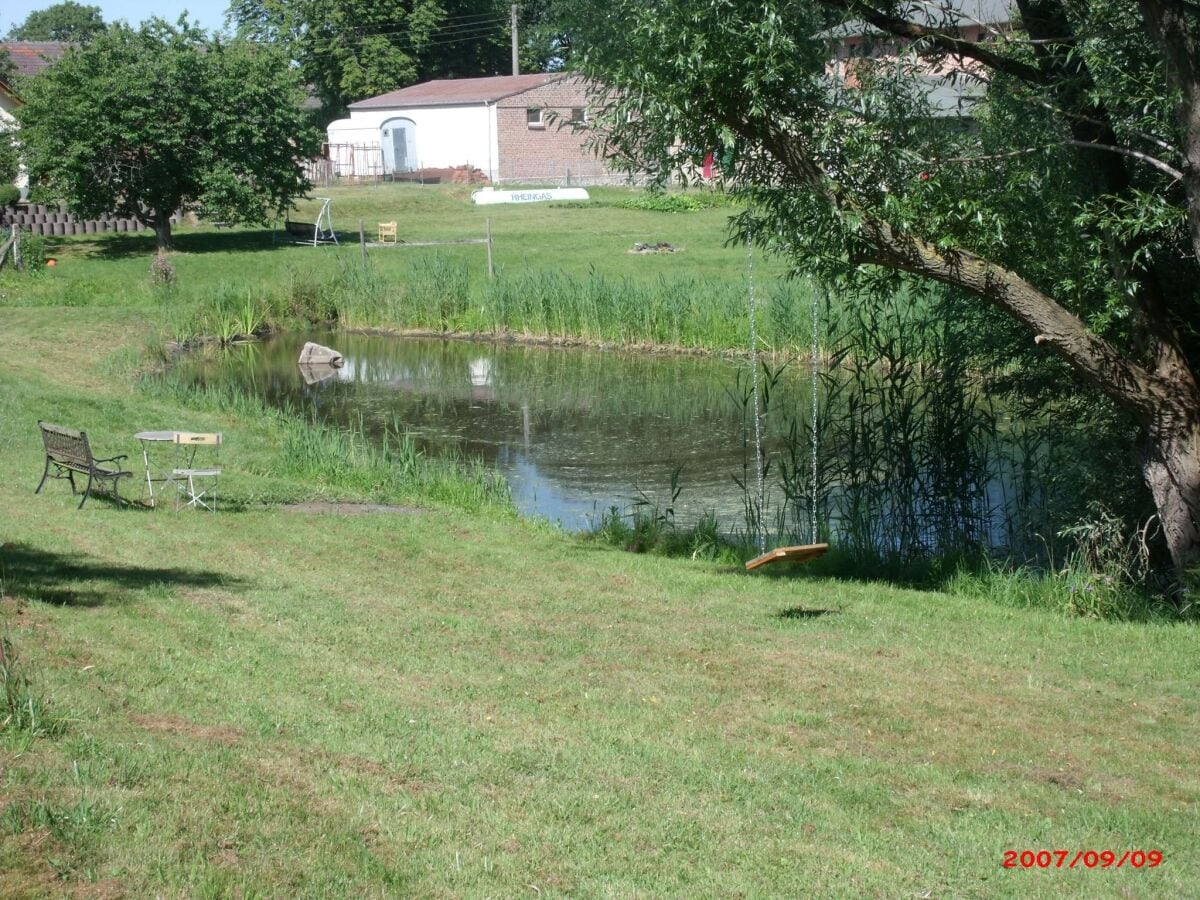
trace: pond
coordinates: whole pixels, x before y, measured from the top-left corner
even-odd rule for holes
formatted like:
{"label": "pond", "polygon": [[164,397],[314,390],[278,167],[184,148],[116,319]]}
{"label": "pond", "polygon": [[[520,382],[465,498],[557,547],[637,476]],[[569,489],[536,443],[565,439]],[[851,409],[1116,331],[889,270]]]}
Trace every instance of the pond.
{"label": "pond", "polygon": [[[234,347],[225,353],[186,360],[180,368],[185,377],[201,382],[232,381],[271,404],[299,410],[312,421],[359,426],[371,435],[393,426],[412,433],[420,447],[434,454],[451,449],[487,462],[507,478],[520,511],[582,530],[612,506],[625,510],[642,496],[664,507],[670,503],[672,473],[678,469],[681,491],[675,506],[676,521],[686,524],[713,510],[724,527],[735,527],[743,521],[743,493],[734,481],[753,460],[753,434],[736,395],[738,374],[748,378],[748,362],[742,360],[340,333],[285,334],[265,342]],[[325,380],[307,384],[296,361],[306,339],[328,344],[343,352],[347,364]],[[798,410],[807,409],[807,371],[796,370],[782,385]]]}

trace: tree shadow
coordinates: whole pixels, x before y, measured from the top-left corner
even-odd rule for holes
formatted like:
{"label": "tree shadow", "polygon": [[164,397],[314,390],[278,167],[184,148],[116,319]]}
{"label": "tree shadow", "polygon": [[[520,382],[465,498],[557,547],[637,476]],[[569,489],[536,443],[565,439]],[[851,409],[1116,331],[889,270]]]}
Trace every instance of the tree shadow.
{"label": "tree shadow", "polygon": [[128,601],[128,593],[157,586],[202,588],[217,587],[245,590],[249,583],[244,579],[218,572],[178,567],[143,567],[112,564],[76,551],[51,551],[19,543],[7,543],[0,546],[0,592],[32,600],[73,607],[94,607],[120,604]]}
{"label": "tree shadow", "polygon": [[[172,235],[174,250],[183,253],[197,254],[227,252],[258,252],[285,248],[291,245],[289,236],[280,229],[274,236],[271,228],[222,230],[176,233]],[[110,234],[99,236],[94,240],[73,242],[73,246],[86,248],[84,252],[91,258],[111,260],[153,256],[156,251],[155,235],[151,232]]]}

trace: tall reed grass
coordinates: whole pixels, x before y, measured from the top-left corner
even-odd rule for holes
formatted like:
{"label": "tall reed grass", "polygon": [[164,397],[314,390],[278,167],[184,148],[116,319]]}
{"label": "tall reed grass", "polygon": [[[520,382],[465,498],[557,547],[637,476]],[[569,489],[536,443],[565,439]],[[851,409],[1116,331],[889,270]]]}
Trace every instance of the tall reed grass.
{"label": "tall reed grass", "polygon": [[[322,422],[308,422],[294,410],[269,407],[262,399],[228,383],[206,384],[188,383],[168,375],[143,377],[142,390],[194,409],[216,411],[270,427],[277,448],[271,452],[250,453],[240,462],[251,475],[283,478],[303,485],[304,493],[331,493],[382,500],[401,499],[437,503],[468,511],[493,510],[508,515],[516,514],[509,487],[501,476],[478,461],[450,453],[436,458],[421,451],[398,423],[390,423],[378,434],[367,434],[362,423],[346,428]],[[241,501],[275,501],[297,497],[242,493]]]}
{"label": "tall reed grass", "polygon": [[[554,271],[502,271],[492,280],[476,276],[462,259],[434,255],[415,258],[399,280],[343,261],[337,276],[318,281],[294,272],[276,285],[253,288],[217,283],[185,296],[172,286],[162,287],[161,320],[169,336],[182,342],[204,334],[226,340],[264,328],[326,322],[348,328],[416,329],[443,332],[499,334],[633,346],[653,346],[711,350],[746,349],[746,290],[743,285],[715,279],[669,280],[665,278],[652,281],[602,275],[593,270],[577,273]],[[807,283],[779,280],[762,291],[763,324],[759,334],[766,347],[784,352],[806,346],[811,327],[811,301]]]}

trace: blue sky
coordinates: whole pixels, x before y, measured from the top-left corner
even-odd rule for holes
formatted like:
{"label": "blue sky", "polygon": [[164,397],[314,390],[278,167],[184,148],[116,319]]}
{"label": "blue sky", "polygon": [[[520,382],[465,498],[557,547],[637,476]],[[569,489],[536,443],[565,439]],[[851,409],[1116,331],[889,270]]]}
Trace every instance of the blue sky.
{"label": "blue sky", "polygon": [[[189,20],[198,21],[203,28],[211,30],[222,27],[229,0],[123,0],[76,0],[82,4],[100,7],[104,20],[110,22],[123,19],[135,25],[152,16],[157,16],[174,21],[186,10]],[[54,5],[57,0],[4,0],[0,14],[0,35],[6,34],[13,25],[22,23],[30,12]]]}

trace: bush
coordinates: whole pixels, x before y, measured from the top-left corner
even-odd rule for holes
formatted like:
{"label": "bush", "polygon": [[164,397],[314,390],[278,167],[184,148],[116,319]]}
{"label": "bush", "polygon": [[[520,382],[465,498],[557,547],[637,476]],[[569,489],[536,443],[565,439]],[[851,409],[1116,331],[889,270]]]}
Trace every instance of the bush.
{"label": "bush", "polygon": [[617,205],[622,208],[662,212],[688,212],[729,206],[732,202],[727,195],[713,192],[691,193],[672,193],[648,192],[620,201]]}
{"label": "bush", "polygon": [[20,190],[14,185],[0,185],[0,207],[14,206],[20,199]]}
{"label": "bush", "polygon": [[37,272],[45,268],[48,253],[47,252],[48,243],[44,236],[30,233],[23,233],[19,239],[19,247],[22,260],[27,272]]}

